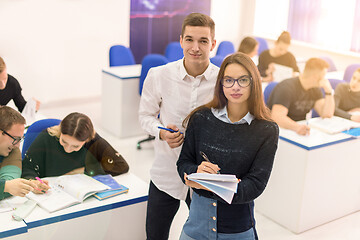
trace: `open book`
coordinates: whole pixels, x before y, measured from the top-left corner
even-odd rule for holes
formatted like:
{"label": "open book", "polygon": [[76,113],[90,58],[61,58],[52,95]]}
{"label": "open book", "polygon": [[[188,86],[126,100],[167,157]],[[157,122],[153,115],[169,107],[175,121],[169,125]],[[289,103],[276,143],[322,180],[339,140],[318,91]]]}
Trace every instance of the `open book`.
{"label": "open book", "polygon": [[42,194],[36,194],[29,192],[26,197],[35,201],[36,201],[39,206],[43,208],[49,212],[53,212],[80,203],[88,197],[98,192],[110,189],[110,187],[84,174],[76,174],[74,175],[64,175],[59,177],[55,177],[43,178],[49,181],[49,185],[51,188],[46,193]]}
{"label": "open book", "polygon": [[350,120],[335,116],[334,116],[330,118],[320,118],[322,117],[313,118],[309,119],[308,124],[311,127],[316,128],[324,132],[331,134],[339,133],[353,128],[358,128],[360,127],[360,123],[356,122]]}
{"label": "open book", "polygon": [[96,193],[94,196],[95,197],[100,200],[106,199],[111,197],[125,193],[127,193],[129,189],[123,185],[119,184],[110,174],[106,175],[98,175],[93,177],[93,178],[102,183],[110,187],[110,189]]}
{"label": "open book", "polygon": [[190,180],[198,183],[211,191],[216,194],[223,199],[228,203],[231,204],[231,202],[235,193],[237,192],[238,180],[235,175],[223,174],[218,174],[198,173],[194,173],[187,176],[188,180]]}

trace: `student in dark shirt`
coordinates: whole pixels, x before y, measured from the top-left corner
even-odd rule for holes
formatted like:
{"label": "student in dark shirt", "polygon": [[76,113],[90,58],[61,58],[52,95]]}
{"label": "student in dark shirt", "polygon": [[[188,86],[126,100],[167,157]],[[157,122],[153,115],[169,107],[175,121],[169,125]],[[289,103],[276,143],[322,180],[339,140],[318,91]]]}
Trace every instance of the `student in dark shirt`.
{"label": "student in dark shirt", "polygon": [[[117,151],[105,140],[95,133],[91,120],[86,115],[74,112],[68,115],[61,121],[60,125],[49,128],[40,133],[28,149],[23,160],[23,168],[22,177],[30,179],[63,175],[72,174],[84,173],[92,176],[100,174],[108,174],[117,175],[127,172],[129,168],[127,163]],[[39,188],[46,191],[46,186],[37,181]]]}
{"label": "student in dark shirt", "polygon": [[[306,120],[306,114],[313,108],[318,112],[321,117],[325,118],[332,117],[334,113],[335,107],[333,94],[334,92],[329,82],[325,77],[329,64],[323,60],[318,58],[311,58],[306,63],[304,71],[299,77],[284,80],[276,85],[272,91],[268,100],[267,104],[271,111],[271,115],[280,127],[292,130],[296,132],[300,135],[308,135],[310,132],[310,128],[304,123],[302,124],[295,121]],[[325,96],[324,98],[320,88],[324,88]]]}
{"label": "student in dark shirt", "polygon": [[289,32],[285,31],[280,35],[275,43],[273,48],[264,51],[260,54],[258,64],[258,68],[262,77],[263,77],[262,81],[267,82],[273,81],[273,77],[272,74],[275,70],[274,63],[290,67],[293,69],[295,75],[299,73],[299,69],[297,65],[296,60],[293,54],[288,51],[291,41],[291,37]]}
{"label": "student in dark shirt", "polygon": [[334,115],[342,117],[353,121],[360,122],[360,67],[354,73],[351,79],[350,83],[341,83],[336,87],[335,94],[334,99],[335,97],[335,105],[336,107]]}
{"label": "student in dark shirt", "polygon": [[[0,105],[7,105],[12,99],[20,112],[22,112],[27,102],[25,100],[21,93],[22,89],[17,79],[7,73],[7,69],[4,61],[0,56]],[[36,111],[38,111],[40,107],[40,103],[38,100],[34,99],[36,102]]]}
{"label": "student in dark shirt", "polygon": [[[177,164],[178,172],[184,182],[194,190],[188,219],[185,224],[180,239],[257,239],[254,215],[254,201],[264,190],[270,176],[278,140],[278,125],[270,119],[269,109],[265,106],[262,94],[260,76],[255,64],[248,56],[242,53],[236,53],[226,58],[221,65],[215,88],[214,96],[211,102],[196,109],[184,120],[184,125],[187,125],[183,146]],[[222,174],[234,174],[240,180],[239,185],[230,205],[219,197],[195,182],[187,180],[187,175],[195,172],[200,173],[216,174],[218,170]],[[204,161],[200,152],[204,152],[211,162]]]}

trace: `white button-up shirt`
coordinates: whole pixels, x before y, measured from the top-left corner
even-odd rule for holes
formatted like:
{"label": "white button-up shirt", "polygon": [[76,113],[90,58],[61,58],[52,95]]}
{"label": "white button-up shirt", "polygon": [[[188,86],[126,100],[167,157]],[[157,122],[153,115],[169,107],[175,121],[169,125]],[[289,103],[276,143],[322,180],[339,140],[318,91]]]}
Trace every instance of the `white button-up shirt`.
{"label": "white button-up shirt", "polygon": [[185,118],[191,111],[197,107],[207,103],[212,100],[214,92],[214,88],[218,74],[219,68],[211,63],[202,75],[194,77],[188,75],[183,64],[184,59],[180,59],[179,61],[171,62],[166,65],[153,68],[150,69],[144,82],[139,110],[139,120],[141,125],[144,130],[155,137],[155,160],[150,172],[151,179],[157,188],[165,192],[174,198],[184,200],[187,194],[188,188],[181,180],[177,171],[176,163],[182,147],[170,148],[167,142],[159,139],[159,131],[158,126],[166,127],[169,123],[177,126],[181,132],[185,132],[182,123]]}

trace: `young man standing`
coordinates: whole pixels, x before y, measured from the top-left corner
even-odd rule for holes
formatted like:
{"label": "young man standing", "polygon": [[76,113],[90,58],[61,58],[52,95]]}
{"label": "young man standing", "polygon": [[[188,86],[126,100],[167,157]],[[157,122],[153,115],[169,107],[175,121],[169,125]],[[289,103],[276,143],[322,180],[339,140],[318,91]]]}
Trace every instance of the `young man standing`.
{"label": "young man standing", "polygon": [[[154,163],[150,171],[151,179],[149,190],[146,224],[147,240],[157,240],[168,239],[171,223],[179,207],[180,201],[186,199],[189,206],[188,186],[184,185],[177,173],[176,163],[184,140],[182,121],[195,108],[208,102],[212,99],[219,68],[209,62],[209,56],[216,44],[214,37],[215,31],[215,24],[209,16],[198,13],[191,13],[184,20],[180,40],[184,54],[184,58],[166,65],[150,69],[144,83],[140,104],[139,115],[140,124],[144,130],[155,137],[155,158]],[[172,129],[174,132],[159,129],[158,126]]]}
{"label": "young man standing", "polygon": [[[280,127],[292,130],[296,132],[300,135],[309,135],[310,128],[306,125],[297,123],[296,121],[305,120],[307,113],[313,108],[318,112],[321,117],[326,118],[332,117],[335,109],[334,92],[329,82],[325,77],[329,64],[323,60],[318,58],[311,58],[306,63],[303,73],[298,77],[285,80],[276,85],[271,94],[267,103],[268,106],[271,110],[271,114],[273,119]],[[323,97],[320,87],[325,91],[325,97]]]}
{"label": "young man standing", "polygon": [[24,197],[28,192],[33,190],[37,186],[29,180],[22,179],[20,178],[21,174],[22,161],[19,146],[24,134],[25,120],[21,114],[12,108],[5,106],[0,106],[0,176],[0,200],[11,195]]}

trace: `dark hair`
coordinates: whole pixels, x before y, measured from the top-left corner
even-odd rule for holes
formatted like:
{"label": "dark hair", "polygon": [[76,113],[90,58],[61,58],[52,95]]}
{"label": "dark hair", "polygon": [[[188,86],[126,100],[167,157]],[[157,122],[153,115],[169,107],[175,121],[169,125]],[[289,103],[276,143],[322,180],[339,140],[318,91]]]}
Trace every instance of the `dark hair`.
{"label": "dark hair", "polygon": [[266,106],[264,102],[262,90],[261,78],[258,69],[250,57],[243,53],[237,52],[225,58],[221,65],[218,75],[215,87],[213,100],[208,103],[199,107],[194,110],[185,118],[183,122],[184,128],[193,114],[197,111],[203,108],[210,108],[221,109],[225,107],[227,103],[227,99],[224,94],[223,90],[223,86],[221,84],[221,80],[224,76],[224,73],[227,66],[231,64],[238,64],[244,67],[248,72],[252,79],[250,94],[248,101],[248,105],[249,111],[256,119],[261,119],[271,121],[270,112]]}
{"label": "dark hair", "polygon": [[61,121],[60,126],[60,130],[62,134],[65,134],[71,136],[75,138],[79,141],[88,141],[94,138],[95,134],[94,128],[92,123],[89,117],[84,114],[75,112],[68,115]]}
{"label": "dark hair", "polygon": [[247,54],[251,53],[258,44],[258,43],[255,38],[249,37],[245,37],[241,42],[239,48],[238,47],[238,52],[241,52]]}
{"label": "dark hair", "polygon": [[181,36],[184,37],[185,27],[188,26],[196,26],[209,27],[210,29],[210,33],[213,40],[215,36],[215,24],[211,17],[201,13],[192,13],[188,15],[187,15],[184,20],[182,26]]}
{"label": "dark hair", "polygon": [[24,117],[17,111],[10,107],[6,106],[0,106],[0,129],[7,131],[15,124],[26,124],[26,121]]}
{"label": "dark hair", "polygon": [[278,38],[276,42],[284,42],[282,43],[290,44],[291,42],[291,36],[289,32],[285,31],[284,30]]}

